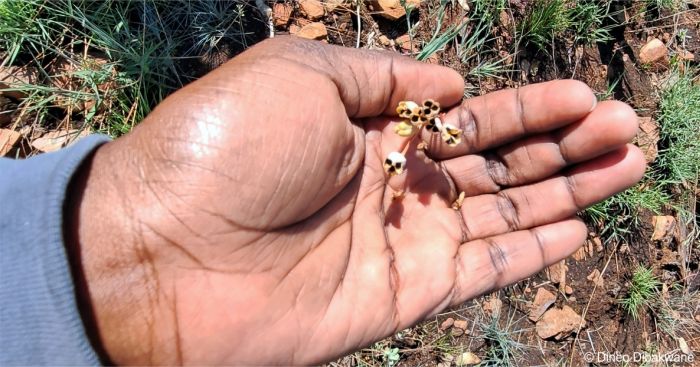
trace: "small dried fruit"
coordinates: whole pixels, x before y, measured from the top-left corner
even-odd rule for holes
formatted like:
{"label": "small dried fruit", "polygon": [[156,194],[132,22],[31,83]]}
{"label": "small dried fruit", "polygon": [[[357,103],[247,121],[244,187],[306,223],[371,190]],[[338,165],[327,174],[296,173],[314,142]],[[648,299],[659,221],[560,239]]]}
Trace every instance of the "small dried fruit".
{"label": "small dried fruit", "polygon": [[442,136],[443,140],[450,146],[454,146],[460,143],[461,141],[462,130],[457,128],[450,124],[444,124],[442,131]]}
{"label": "small dried fruit", "polygon": [[403,101],[398,103],[399,104],[396,110],[397,113],[400,117],[410,119],[414,115],[420,115],[420,106],[414,102],[410,101]]}
{"label": "small dried fruit", "polygon": [[387,157],[384,162],[384,168],[385,172],[391,176],[399,175],[403,173],[406,163],[406,158],[402,153],[398,152],[391,152]]}
{"label": "small dried fruit", "polygon": [[[405,167],[406,159],[404,155],[407,151],[411,141],[425,128],[429,131],[435,133],[442,132],[443,139],[447,141],[449,145],[457,145],[461,140],[462,131],[448,124],[444,125],[438,116],[440,112],[440,104],[434,100],[428,98],[421,106],[412,101],[400,101],[395,111],[403,120],[394,126],[393,130],[398,136],[409,138],[405,143],[401,152],[393,152],[388,156],[384,162],[384,166],[385,172],[391,176],[397,175],[402,173]],[[417,145],[417,150],[425,150],[428,146],[426,143],[422,142]]]}
{"label": "small dried fruit", "polygon": [[423,115],[427,117],[428,118],[436,117],[440,111],[440,107],[439,103],[431,99],[429,99],[423,102],[422,110],[423,114]]}
{"label": "small dried fruit", "polygon": [[405,137],[409,137],[415,135],[415,134],[418,130],[415,125],[411,123],[407,123],[405,120],[394,126],[394,132],[400,136]]}
{"label": "small dried fruit", "polygon": [[436,117],[429,119],[425,126],[427,130],[436,133],[442,131],[443,127],[441,120],[437,117]]}

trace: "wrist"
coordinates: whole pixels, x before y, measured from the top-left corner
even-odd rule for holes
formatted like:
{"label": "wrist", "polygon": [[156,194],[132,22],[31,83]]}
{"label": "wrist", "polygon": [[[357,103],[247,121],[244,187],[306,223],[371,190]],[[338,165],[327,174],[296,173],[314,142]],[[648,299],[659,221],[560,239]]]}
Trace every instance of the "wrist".
{"label": "wrist", "polygon": [[128,182],[132,176],[130,167],[118,155],[119,141],[100,146],[92,156],[85,160],[69,185],[64,213],[65,217],[64,226],[67,251],[76,288],[76,296],[87,334],[93,346],[105,363],[144,363],[155,362],[150,357],[154,345],[147,340],[154,326],[154,302],[148,302],[158,295],[157,272],[148,265],[153,266],[147,250],[139,248],[139,240],[131,203],[139,202],[133,195],[138,193]]}

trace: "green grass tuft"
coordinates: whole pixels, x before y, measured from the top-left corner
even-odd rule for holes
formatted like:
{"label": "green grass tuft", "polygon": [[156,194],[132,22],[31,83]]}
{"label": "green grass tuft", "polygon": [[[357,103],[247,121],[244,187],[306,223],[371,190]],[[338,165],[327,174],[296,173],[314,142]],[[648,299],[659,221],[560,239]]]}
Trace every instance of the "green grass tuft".
{"label": "green grass tuft", "polygon": [[658,165],[666,170],[667,178],[677,184],[697,184],[700,169],[700,90],[699,77],[697,73],[686,73],[677,76],[665,90],[662,94],[659,111],[659,119],[661,144],[664,148],[660,151]]}
{"label": "green grass tuft", "polygon": [[657,277],[653,275],[652,270],[641,266],[634,271],[630,288],[627,294],[620,302],[623,308],[628,314],[632,315],[634,319],[638,319],[641,311],[645,307],[650,306],[658,294],[658,290],[657,289],[661,284]]}
{"label": "green grass tuft", "polygon": [[439,7],[436,14],[437,22],[434,33],[430,40],[426,43],[416,57],[417,60],[425,60],[435,53],[443,49],[449,42],[453,41],[467,23],[452,24],[443,29],[443,23],[445,19],[447,3],[442,3]]}
{"label": "green grass tuft", "polygon": [[[0,48],[8,51],[2,65],[14,65],[36,69],[41,77],[39,85],[22,85],[21,90],[29,96],[20,107],[24,112],[34,114],[38,126],[50,125],[62,117],[53,116],[51,110],[61,102],[76,102],[97,101],[92,108],[68,114],[71,123],[78,125],[88,124],[98,131],[117,136],[127,132],[167,95],[193,79],[193,62],[233,47],[245,48],[249,36],[243,29],[243,24],[256,16],[242,0],[212,0],[196,1],[180,0],[106,1],[56,0],[0,0]],[[67,77],[73,80],[68,87],[55,82],[63,75],[51,67],[58,64],[70,64],[74,66]],[[105,63],[90,66],[89,59],[106,59]]]}
{"label": "green grass tuft", "polygon": [[494,315],[489,322],[481,324],[481,329],[485,343],[487,347],[485,356],[482,359],[480,366],[518,366],[520,357],[524,349],[524,345],[513,339],[518,333],[511,329],[514,314],[508,318],[508,324],[505,328],[500,325],[498,316]]}
{"label": "green grass tuft", "polygon": [[624,241],[640,227],[641,213],[646,210],[656,214],[661,214],[663,207],[672,201],[672,196],[666,191],[665,183],[654,180],[652,172],[648,172],[646,178],[640,183],[602,202],[596,204],[586,210],[585,217],[599,228],[599,234],[608,242],[617,242]]}
{"label": "green grass tuft", "polygon": [[567,14],[569,20],[571,31],[573,34],[575,43],[591,44],[607,42],[612,39],[610,32],[612,26],[604,26],[604,21],[609,15],[611,3],[602,2],[591,0],[586,0],[582,1],[576,1]]}
{"label": "green grass tuft", "polygon": [[[589,221],[597,226],[602,237],[608,242],[616,242],[626,240],[640,228],[640,214],[645,210],[657,215],[662,214],[662,210],[672,208],[682,216],[688,211],[686,199],[693,196],[698,184],[700,161],[700,89],[697,70],[684,73],[675,72],[661,94],[658,121],[660,131],[659,152],[657,159],[650,166],[641,183],[586,210],[585,215]],[[698,234],[691,228],[692,241]]]}
{"label": "green grass tuft", "polygon": [[534,45],[540,51],[548,52],[555,37],[563,33],[570,25],[570,21],[566,1],[564,0],[537,0],[516,28],[518,34],[522,41],[524,46]]}

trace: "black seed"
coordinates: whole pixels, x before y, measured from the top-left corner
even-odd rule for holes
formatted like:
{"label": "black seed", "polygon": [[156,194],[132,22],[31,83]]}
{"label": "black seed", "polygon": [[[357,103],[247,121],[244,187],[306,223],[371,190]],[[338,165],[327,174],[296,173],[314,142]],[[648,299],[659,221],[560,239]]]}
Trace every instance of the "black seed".
{"label": "black seed", "polygon": [[387,158],[384,162],[385,164],[390,165],[392,164],[392,161],[391,160]]}
{"label": "black seed", "polygon": [[403,167],[403,163],[397,163],[397,168],[399,169]]}
{"label": "black seed", "polygon": [[435,105],[434,104],[431,108],[432,110],[437,111],[439,110],[439,106]]}
{"label": "black seed", "polygon": [[433,105],[433,102],[431,100],[427,100],[424,102],[424,106],[429,107]]}
{"label": "black seed", "polygon": [[394,172],[396,170],[395,167],[391,166],[390,168],[389,166],[388,172]]}

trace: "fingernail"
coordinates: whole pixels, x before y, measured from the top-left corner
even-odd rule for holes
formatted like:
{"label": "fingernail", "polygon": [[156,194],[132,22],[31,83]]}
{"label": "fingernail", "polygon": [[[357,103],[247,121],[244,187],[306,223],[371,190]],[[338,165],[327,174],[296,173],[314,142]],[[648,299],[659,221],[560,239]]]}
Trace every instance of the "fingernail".
{"label": "fingernail", "polygon": [[591,109],[588,111],[591,112],[596,108],[598,103],[597,96],[593,95],[593,103]]}

